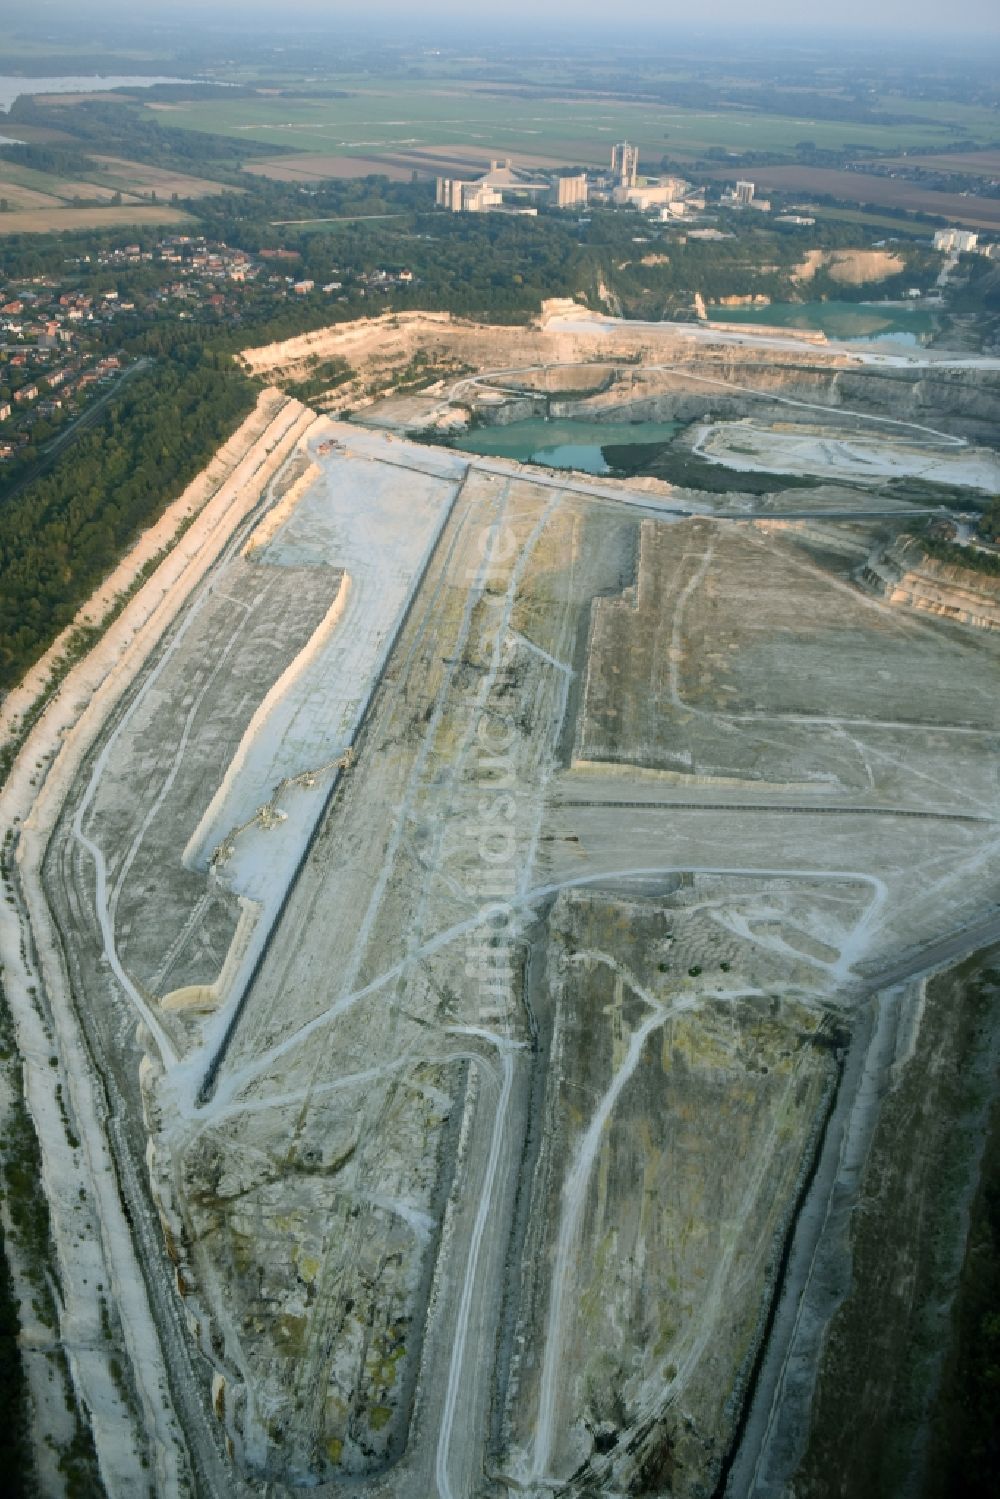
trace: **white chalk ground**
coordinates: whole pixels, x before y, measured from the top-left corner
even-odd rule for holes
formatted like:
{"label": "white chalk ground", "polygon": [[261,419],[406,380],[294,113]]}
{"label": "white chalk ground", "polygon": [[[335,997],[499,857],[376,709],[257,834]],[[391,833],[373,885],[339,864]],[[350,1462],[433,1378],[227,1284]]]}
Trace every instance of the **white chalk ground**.
{"label": "white chalk ground", "polygon": [[255,552],[255,561],[278,567],[330,566],[344,569],[347,579],[323,639],[308,646],[268,712],[250,725],[236,756],[237,769],[208,810],[188,850],[188,860],[201,869],[225,836],[252,816],[283,779],[317,771],[344,752],[353,739],[372,682],[383,666],[386,649],[415,580],[450,508],[455,486],[436,476],[433,449],[428,473],[414,469],[403,493],[394,464],[371,461],[350,451],[317,452],[329,436],[321,425],[308,446],[320,472],[288,518],[265,547]]}
{"label": "white chalk ground", "polygon": [[941,484],[966,486],[992,492],[1000,488],[1000,459],[992,450],[947,440],[924,443],[875,434],[849,438],[822,427],[783,430],[745,418],[735,421],[699,425],[692,435],[692,449],[706,459],[733,470],[812,475],[840,479],[886,480],[913,477]]}
{"label": "white chalk ground", "polygon": [[[339,773],[338,761],[353,742],[402,620],[447,518],[469,464],[465,456],[397,441],[343,424],[324,422],[313,427],[306,446],[318,473],[286,521],[254,558],[273,567],[330,566],[345,570],[341,592],[328,617],[252,720],[226,777],[186,848],[185,863],[205,870],[214,851],[229,837],[232,849],[218,870],[225,885],[257,905],[259,916],[216,1015],[205,1026],[203,1038],[210,1050],[222,1033],[259,956],[298,863]],[[203,1052],[178,1070],[188,1099],[204,1060]],[[253,820],[265,804],[272,810],[268,818]],[[400,483],[400,466],[409,471],[405,483]]]}
{"label": "white chalk ground", "polygon": [[353,457],[407,469],[445,479],[460,480],[465,474],[475,456],[443,447],[414,443],[377,429],[368,429],[357,424],[328,419],[325,429],[317,428],[317,450],[326,440],[338,443],[346,453]]}
{"label": "white chalk ground", "polygon": [[616,334],[644,332],[654,337],[660,335],[674,342],[680,337],[693,343],[714,344],[721,346],[745,345],[802,352],[813,347],[825,354],[844,355],[861,364],[888,367],[940,366],[965,369],[1000,370],[1000,358],[988,356],[957,356],[933,349],[901,349],[890,353],[845,342],[827,341],[820,345],[807,344],[790,336],[717,329],[701,324],[674,322],[651,322],[621,319],[588,311],[582,307],[563,308],[546,313],[541,323],[545,331],[593,338],[595,342],[601,342]]}
{"label": "white chalk ground", "polygon": [[[63,973],[59,947],[41,889],[40,867],[49,835],[84,757],[155,644],[313,418],[298,402],[277,399],[270,391],[227,446],[225,461],[218,454],[177,506],[200,503],[200,512],[181,540],[92,651],[69,672],[26,740],[0,795],[0,830],[22,828],[17,855],[26,914],[11,891],[0,895],[0,958],[24,1069],[24,1091],[41,1149],[43,1180],[60,1278],[60,1339],[65,1349],[77,1394],[92,1422],[106,1493],[126,1499],[148,1491],[151,1477],[159,1495],[190,1493],[183,1440],[177,1428],[160,1339],[151,1314],[108,1143],[106,1110]],[[100,1319],[101,1295],[121,1313],[123,1338],[140,1408],[139,1421],[122,1401],[110,1365],[110,1349]],[[28,690],[5,703],[5,730],[32,700]],[[41,988],[51,1004],[51,1022],[44,1021],[33,996]],[[85,607],[98,619],[106,601],[106,584]],[[44,1433],[45,1407],[34,1405],[40,1436],[59,1436],[58,1426]],[[58,1088],[80,1143],[71,1142],[59,1100]],[[142,1467],[144,1435],[151,1449],[153,1473]],[[178,516],[167,512],[165,542],[174,533]],[[23,934],[30,921],[34,948],[29,954]],[[159,550],[159,537],[148,536],[140,547]],[[120,583],[117,574],[108,584],[117,593]]]}

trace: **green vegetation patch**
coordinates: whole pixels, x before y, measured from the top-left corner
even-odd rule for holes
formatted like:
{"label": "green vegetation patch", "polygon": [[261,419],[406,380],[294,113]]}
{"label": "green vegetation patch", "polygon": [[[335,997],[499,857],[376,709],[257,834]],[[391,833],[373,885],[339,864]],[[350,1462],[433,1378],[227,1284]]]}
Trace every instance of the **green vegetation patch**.
{"label": "green vegetation patch", "polygon": [[283,383],[287,393],[306,405],[333,389],[351,380],[354,374],[352,367],[343,359],[337,357],[325,361],[317,360],[310,374],[301,380]]}
{"label": "green vegetation patch", "polygon": [[[258,150],[249,142],[187,129],[182,130],[161,124],[154,113],[128,105],[91,100],[68,107],[41,104],[31,95],[21,95],[10,108],[9,119],[13,127],[21,123],[67,132],[71,131],[83,153],[90,150],[103,155],[112,155],[204,176],[235,181],[241,164]],[[288,148],[277,142],[272,149],[276,153]]]}
{"label": "green vegetation patch", "polygon": [[806,132],[816,147],[837,152],[851,146],[886,151],[902,146],[944,144],[954,137],[947,124],[906,116],[873,115],[869,120],[815,118],[816,94],[809,97],[809,120],[741,106],[738,110],[694,107],[674,96],[669,100],[606,97],[596,101],[584,91],[575,98],[562,87],[532,90],[529,102],[519,90],[491,91],[454,80],[445,92],[437,80],[385,80],[380,88],[368,77],[338,80],[344,87],[323,98],[313,93],[224,97],[176,103],[171,110],[172,122],[198,131],[225,133],[272,148],[283,145],[314,152],[318,138],[327,150],[366,155],[428,145],[464,147],[487,138],[495,152],[548,155],[569,163],[605,164],[609,141],[625,138],[637,142],[644,157],[659,161],[669,137],[671,152],[703,155],[710,150],[792,152]]}
{"label": "green vegetation patch", "polygon": [[249,412],[255,402],[255,387],[226,360],[192,351],[154,369],[129,383],[96,423],[48,472],[0,506],[0,573],[5,581],[0,604],[0,687],[13,686],[44,651],[142,529],[153,523]]}
{"label": "green vegetation patch", "polygon": [[738,493],[757,495],[770,494],[790,489],[806,489],[820,486],[821,480],[800,476],[732,470],[709,461],[689,450],[669,444],[653,443],[608,445],[601,450],[615,477],[625,478],[641,476],[659,478],[679,487],[702,490],[714,494]]}
{"label": "green vegetation patch", "polygon": [[1000,553],[988,552],[972,546],[962,546],[924,531],[919,538],[920,545],[925,555],[946,565],[995,577],[1000,577]]}
{"label": "green vegetation patch", "polygon": [[968,1242],[953,1318],[953,1345],[945,1367],[933,1425],[928,1473],[922,1499],[989,1499],[995,1475],[1000,1471],[1000,1102],[995,1102],[978,1191],[971,1212]]}
{"label": "green vegetation patch", "polygon": [[13,1499],[27,1499],[32,1490],[30,1452],[27,1436],[29,1412],[26,1384],[18,1344],[20,1328],[17,1306],[5,1252],[3,1233],[0,1227],[0,1408],[3,1412],[2,1433],[0,1437],[0,1459],[5,1477],[5,1492]]}
{"label": "green vegetation patch", "polygon": [[98,165],[83,152],[60,146],[12,143],[0,146],[0,159],[38,172],[68,177],[81,176],[95,171]]}
{"label": "green vegetation patch", "polygon": [[1000,497],[996,497],[988,505],[979,523],[979,529],[982,536],[989,540],[1000,544]]}

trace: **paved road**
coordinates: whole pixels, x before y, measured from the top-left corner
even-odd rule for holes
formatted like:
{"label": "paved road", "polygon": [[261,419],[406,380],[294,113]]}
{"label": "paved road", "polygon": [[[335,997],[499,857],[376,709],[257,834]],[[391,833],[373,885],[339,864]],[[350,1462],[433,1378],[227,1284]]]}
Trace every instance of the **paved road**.
{"label": "paved road", "polygon": [[939,820],[957,822],[994,823],[994,818],[978,814],[940,811],[886,804],[791,803],[762,800],[753,801],[724,799],[700,800],[655,797],[632,799],[598,798],[559,798],[559,806],[576,808],[642,809],[648,811],[732,811],[762,813],[790,813],[810,815],[861,815]]}
{"label": "paved road", "polygon": [[801,520],[842,521],[853,521],[888,518],[905,521],[918,516],[944,515],[950,517],[950,512],[943,506],[927,507],[907,506],[903,508],[898,506],[868,507],[851,510],[818,509],[754,511],[715,511],[713,519],[740,521],[772,520],[777,521]]}
{"label": "paved road", "polygon": [[587,481],[570,471],[553,471],[499,459],[474,459],[470,464],[471,469],[508,480],[513,478],[532,485],[635,505],[663,515],[684,518],[699,514],[712,515],[710,509],[692,508],[689,502],[683,506],[673,502],[667,496],[603,484],[599,480]]}
{"label": "paved road", "polygon": [[350,223],[399,218],[405,216],[401,213],[383,213],[379,214],[369,214],[334,217],[272,221],[273,227],[295,226],[299,225],[314,224]]}
{"label": "paved road", "polygon": [[693,501],[686,492],[684,505],[673,501],[670,496],[584,479],[570,471],[551,470],[500,459],[477,459],[470,461],[470,468],[506,480],[517,478],[526,483],[580,494],[586,497],[604,499],[642,509],[648,513],[680,519],[702,516],[713,519],[746,522],[758,520],[796,520],[853,521],[865,519],[887,518],[908,520],[913,516],[950,514],[941,506],[916,507],[871,506],[855,510],[835,510],[819,508],[778,511],[721,511],[713,509],[707,498],[704,502]]}

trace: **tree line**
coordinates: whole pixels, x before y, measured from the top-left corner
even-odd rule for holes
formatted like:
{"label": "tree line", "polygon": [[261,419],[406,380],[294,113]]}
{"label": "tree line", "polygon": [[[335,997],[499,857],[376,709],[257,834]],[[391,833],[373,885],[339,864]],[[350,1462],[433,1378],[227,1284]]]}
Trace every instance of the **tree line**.
{"label": "tree line", "polygon": [[251,409],[256,395],[255,386],[226,362],[202,359],[201,350],[193,349],[133,379],[109,406],[93,429],[82,435],[50,471],[0,507],[0,688],[10,688],[39,657],[137,536],[162,513]]}

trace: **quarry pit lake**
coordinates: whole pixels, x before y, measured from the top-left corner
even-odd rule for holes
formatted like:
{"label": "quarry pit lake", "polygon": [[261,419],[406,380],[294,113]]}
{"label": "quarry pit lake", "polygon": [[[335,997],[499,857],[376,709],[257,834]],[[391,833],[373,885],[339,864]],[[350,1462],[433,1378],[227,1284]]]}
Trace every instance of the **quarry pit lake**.
{"label": "quarry pit lake", "polygon": [[677,421],[645,422],[600,422],[583,419],[554,419],[530,418],[499,426],[478,427],[457,437],[450,445],[463,451],[600,475],[610,474],[611,470],[602,450],[609,446],[643,443],[669,442],[687,424]]}
{"label": "quarry pit lake", "polygon": [[[122,88],[146,88],[158,84],[185,83],[191,81],[165,75],[96,75],[92,74],[39,77],[0,74],[0,111],[8,112],[16,99],[23,95],[32,95],[101,93]],[[2,121],[6,125],[10,125],[16,133],[16,121]],[[14,138],[7,134],[6,139],[10,142]]]}
{"label": "quarry pit lake", "polygon": [[732,307],[712,303],[706,308],[709,318],[714,321],[755,326],[785,327],[821,331],[831,340],[871,344],[891,341],[916,346],[926,343],[937,329],[938,321],[934,312],[922,307],[905,303],[865,303],[826,301],[809,303],[774,303],[767,305]]}

